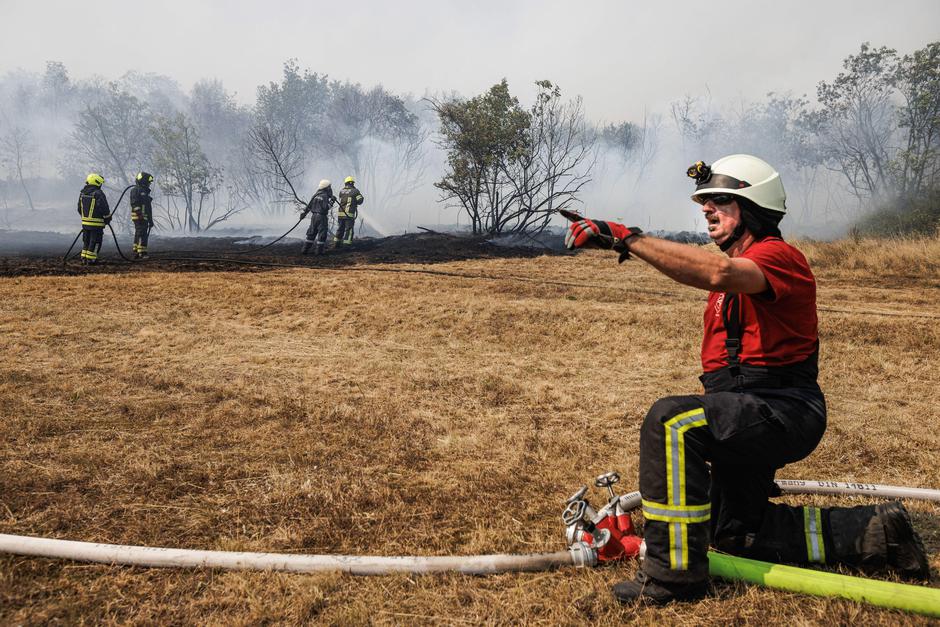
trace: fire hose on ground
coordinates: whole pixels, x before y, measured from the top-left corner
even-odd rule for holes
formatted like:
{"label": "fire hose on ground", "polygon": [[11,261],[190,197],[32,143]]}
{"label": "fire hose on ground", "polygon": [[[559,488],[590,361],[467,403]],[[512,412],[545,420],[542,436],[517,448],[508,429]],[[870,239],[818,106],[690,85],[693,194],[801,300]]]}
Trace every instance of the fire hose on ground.
{"label": "fire hose on ground", "polygon": [[[251,254],[275,245],[286,237],[304,221],[305,217],[300,217],[297,222],[284,233],[272,241],[259,247],[240,251],[229,252],[229,255]],[[198,257],[169,257],[165,254],[173,254],[174,251],[162,251],[159,258],[164,260],[201,261],[219,261],[235,263],[240,262],[216,256]],[[148,259],[136,259],[128,258],[123,252],[119,244],[117,235],[109,222],[107,225],[110,231],[119,256],[126,262],[138,263],[150,260]],[[63,257],[62,262],[63,266],[66,264],[77,241],[84,231],[80,230],[76,235],[72,243]],[[114,217],[126,192],[134,186],[130,185],[123,191],[109,217]],[[176,251],[185,253],[190,251]]]}
{"label": "fire hose on ground", "polygon": [[[633,531],[628,512],[640,506],[639,492],[616,496],[611,486],[620,479],[615,472],[598,477],[595,485],[609,489],[611,500],[597,513],[583,499],[586,488],[579,489],[568,501],[564,516],[570,548],[566,551],[532,554],[502,554],[467,556],[390,556],[316,555],[215,551],[106,544],[0,534],[0,552],[22,555],[131,566],[282,571],[301,573],[341,572],[354,575],[377,575],[399,573],[424,574],[450,572],[479,575],[509,572],[535,572],[570,566],[594,566],[600,561],[615,561],[638,556],[640,549],[638,537],[618,532],[617,527]],[[940,618],[940,589],[868,579],[753,560],[709,551],[709,573],[723,579],[753,583],[771,588],[819,596],[836,597]],[[778,480],[777,484],[782,494],[815,494],[919,499],[940,503],[940,490],[833,481]],[[613,546],[611,530],[619,539],[613,559],[598,559],[607,546]],[[605,521],[596,526],[585,515]]]}

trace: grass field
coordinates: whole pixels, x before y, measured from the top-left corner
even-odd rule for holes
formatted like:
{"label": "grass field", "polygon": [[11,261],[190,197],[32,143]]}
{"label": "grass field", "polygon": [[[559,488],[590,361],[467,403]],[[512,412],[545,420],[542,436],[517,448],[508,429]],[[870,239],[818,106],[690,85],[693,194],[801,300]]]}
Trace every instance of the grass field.
{"label": "grass field", "polygon": [[[495,257],[424,265],[357,262],[354,272],[337,268],[165,272],[157,265],[116,273],[0,278],[0,532],[102,542],[226,550],[389,555],[554,551],[564,548],[561,514],[565,497],[602,471],[620,470],[624,492],[636,487],[639,427],[648,406],[662,395],[698,392],[700,326],[705,294],[677,285],[636,260],[619,266],[609,254],[589,252],[575,256]],[[924,622],[900,613],[734,584],[719,584],[714,599],[659,609],[617,605],[608,585],[634,574],[635,565],[519,575],[358,577],[130,568],[3,555],[0,559],[0,624],[144,622],[154,624],[361,623],[686,624],[772,623],[891,624]],[[940,241],[803,243],[819,280],[822,385],[829,403],[830,429],[814,455],[779,472],[781,478],[832,479],[940,488]],[[940,585],[940,506],[913,501],[907,503],[931,556],[932,586]],[[805,497],[814,504],[864,502]]]}

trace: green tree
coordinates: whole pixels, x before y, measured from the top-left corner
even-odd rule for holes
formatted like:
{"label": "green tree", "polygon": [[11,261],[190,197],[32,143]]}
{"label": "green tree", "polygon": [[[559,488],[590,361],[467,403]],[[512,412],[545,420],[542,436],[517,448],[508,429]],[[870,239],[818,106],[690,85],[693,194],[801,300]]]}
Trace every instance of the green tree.
{"label": "green tree", "polygon": [[902,196],[909,198],[919,197],[928,189],[937,187],[937,178],[940,173],[940,42],[935,42],[900,59],[896,66],[893,83],[901,96],[903,104],[898,110],[899,126],[904,134],[900,147],[892,163],[892,169]]}
{"label": "green tree", "polygon": [[306,69],[301,72],[296,59],[290,59],[284,64],[282,80],[278,83],[273,82],[258,88],[255,114],[257,121],[274,129],[282,129],[295,137],[298,143],[308,152],[315,150],[321,139],[321,130],[324,125],[325,116],[331,101],[330,83],[326,76],[311,72]]}
{"label": "green tree", "polygon": [[505,163],[516,159],[528,150],[530,114],[521,107],[518,100],[510,94],[507,81],[503,79],[484,94],[467,100],[453,98],[446,101],[430,101],[440,120],[439,143],[447,152],[449,171],[435,185],[442,193],[442,201],[455,203],[468,213],[474,234],[495,229],[494,213],[498,213],[500,196],[506,188]]}
{"label": "green tree", "polygon": [[622,122],[618,124],[611,123],[600,129],[599,134],[600,138],[604,145],[615,151],[622,161],[626,162],[631,154],[638,148],[642,140],[642,130],[638,125],[631,122]]}
{"label": "green tree", "polygon": [[843,63],[844,70],[831,82],[820,82],[817,89],[817,97],[822,109],[815,114],[815,127],[821,136],[821,145],[826,163],[844,176],[854,194],[861,200],[884,195],[892,186],[891,174],[892,142],[897,126],[895,116],[893,74],[897,61],[896,51],[885,47],[873,48],[867,43],[863,43],[858,54],[848,56]]}
{"label": "green tree", "polygon": [[44,98],[53,115],[53,120],[57,122],[60,115],[68,104],[74,91],[66,67],[62,62],[54,61],[46,61],[46,70],[42,79],[42,86]]}
{"label": "green tree", "polygon": [[259,87],[251,125],[243,151],[247,174],[244,187],[253,199],[270,213],[277,215],[283,213],[286,204],[305,204],[295,187],[303,182],[307,164],[313,161],[323,141],[322,132],[331,99],[330,84],[326,76],[306,70],[301,71],[296,59],[290,59],[284,64],[281,82]]}
{"label": "green tree", "polygon": [[484,94],[468,100],[453,98],[444,102],[431,101],[441,123],[439,143],[448,153],[448,172],[435,185],[442,193],[442,201],[455,204],[469,215],[474,233],[486,232],[491,234],[538,231],[545,228],[556,210],[578,200],[577,195],[589,181],[595,158],[596,132],[585,123],[581,99],[563,102],[560,88],[547,80],[535,82],[538,89],[534,104],[527,110],[511,95],[505,78]]}
{"label": "green tree", "polygon": [[608,160],[612,157],[615,174],[612,181],[617,182],[627,172],[631,173],[635,186],[642,182],[647,169],[657,154],[659,147],[659,134],[662,123],[660,116],[646,113],[642,125],[627,121],[607,124],[597,130],[597,138],[601,148],[599,162],[601,166],[599,177],[603,180],[608,167]]}

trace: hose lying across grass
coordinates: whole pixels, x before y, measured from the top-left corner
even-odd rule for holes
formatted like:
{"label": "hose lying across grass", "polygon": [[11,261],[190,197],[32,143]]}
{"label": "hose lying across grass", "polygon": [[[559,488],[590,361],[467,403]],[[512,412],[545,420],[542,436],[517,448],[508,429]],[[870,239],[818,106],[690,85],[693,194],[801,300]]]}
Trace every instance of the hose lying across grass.
{"label": "hose lying across grass", "polygon": [[[214,551],[104,544],[0,534],[0,552],[24,555],[133,566],[265,570],[310,573],[337,571],[356,575],[455,572],[480,575],[508,572],[542,571],[567,566],[582,566],[590,564],[581,550],[574,549],[552,553],[461,556],[394,556],[310,555]],[[769,563],[709,552],[710,574],[726,579],[746,581],[774,588],[821,596],[833,596],[926,615],[940,617],[940,589],[879,581]],[[789,494],[830,494],[897,498],[902,497],[940,502],[940,490],[828,481],[778,480],[781,492]],[[633,492],[620,497],[624,509],[636,509],[640,504],[639,492]]]}

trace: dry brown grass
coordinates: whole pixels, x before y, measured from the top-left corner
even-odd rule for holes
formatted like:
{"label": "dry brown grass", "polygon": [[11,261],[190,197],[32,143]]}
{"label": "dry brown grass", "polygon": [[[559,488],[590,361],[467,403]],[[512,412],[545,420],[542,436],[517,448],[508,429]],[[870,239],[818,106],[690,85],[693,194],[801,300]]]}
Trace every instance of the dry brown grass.
{"label": "dry brown grass", "polygon": [[886,239],[856,238],[845,239],[834,242],[817,243],[804,241],[797,243],[807,256],[816,272],[836,272],[848,275],[860,272],[882,277],[893,275],[903,278],[920,278],[936,280],[940,272],[940,235],[931,238],[919,237],[894,237]]}
{"label": "dry brown grass", "polygon": [[[94,541],[210,549],[321,553],[446,554],[562,549],[561,501],[578,486],[603,471],[619,469],[629,490],[636,484],[639,425],[647,407],[661,395],[696,391],[703,294],[672,283],[637,261],[619,266],[607,255],[592,252],[571,257],[461,261],[433,268],[472,275],[526,277],[529,281],[363,271],[343,273],[334,270],[163,274],[159,272],[0,279],[0,532]],[[609,596],[608,585],[633,573],[634,566],[475,578],[456,575],[363,578],[209,571],[149,570],[0,555],[0,623],[430,623],[776,623],[889,624],[922,622],[904,614],[740,585],[720,585],[716,599],[661,609],[618,606]],[[818,451],[780,475],[940,487],[938,269],[940,254],[936,240],[894,245],[848,242],[805,244],[820,280],[823,385],[829,401],[831,427]],[[940,507],[911,501],[910,508],[926,542],[935,572],[940,568]]]}

